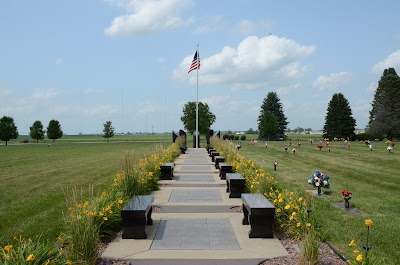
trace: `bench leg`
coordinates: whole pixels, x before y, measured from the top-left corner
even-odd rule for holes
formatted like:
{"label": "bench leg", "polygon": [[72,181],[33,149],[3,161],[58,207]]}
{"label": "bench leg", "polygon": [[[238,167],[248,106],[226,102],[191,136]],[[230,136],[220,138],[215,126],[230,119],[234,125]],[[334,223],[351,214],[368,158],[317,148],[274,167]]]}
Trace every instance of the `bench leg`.
{"label": "bench leg", "polygon": [[242,221],[242,225],[249,225],[249,214],[247,209],[243,203],[242,207],[244,215],[244,217]]}
{"label": "bench leg", "polygon": [[243,193],[244,189],[244,183],[236,183],[231,181],[230,186],[230,193],[229,198],[241,198],[241,194]]}
{"label": "bench leg", "polygon": [[226,192],[230,192],[230,184],[228,180],[226,181],[227,189],[226,187]]}
{"label": "bench leg", "polygon": [[145,215],[141,216],[122,216],[122,224],[123,228],[122,239],[145,239],[147,238],[147,234],[145,230],[146,222],[146,218],[147,219]]}
{"label": "bench leg", "polygon": [[249,220],[250,218],[250,224],[251,228],[249,232],[249,238],[273,238],[272,225],[274,217],[264,216],[254,216],[250,215]]}
{"label": "bench leg", "polygon": [[228,172],[224,171],[221,171],[220,178],[221,180],[225,180],[226,178],[226,173]]}
{"label": "bench leg", "polygon": [[153,219],[151,217],[152,211],[152,207],[151,207],[146,216],[146,225],[153,225]]}

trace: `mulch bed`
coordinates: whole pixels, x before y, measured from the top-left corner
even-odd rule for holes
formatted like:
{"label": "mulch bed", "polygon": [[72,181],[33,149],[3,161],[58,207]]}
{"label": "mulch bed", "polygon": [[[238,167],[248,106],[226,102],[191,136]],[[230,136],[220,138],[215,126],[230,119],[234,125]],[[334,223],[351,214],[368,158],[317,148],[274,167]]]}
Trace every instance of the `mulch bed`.
{"label": "mulch bed", "polygon": [[[282,233],[278,233],[274,234],[280,239],[280,241],[287,251],[289,255],[288,256],[280,257],[269,259],[259,264],[261,265],[295,265],[299,264],[299,246],[298,248],[300,242],[296,240],[292,240]],[[342,260],[328,244],[323,242],[320,247],[320,252],[318,265],[343,265],[347,263]]]}

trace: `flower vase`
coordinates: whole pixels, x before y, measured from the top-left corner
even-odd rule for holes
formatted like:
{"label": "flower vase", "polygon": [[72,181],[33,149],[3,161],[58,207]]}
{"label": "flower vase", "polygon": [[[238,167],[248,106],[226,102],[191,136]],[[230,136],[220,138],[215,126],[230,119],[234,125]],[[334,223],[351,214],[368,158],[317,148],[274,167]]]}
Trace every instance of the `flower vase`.
{"label": "flower vase", "polygon": [[320,196],[321,192],[321,185],[320,185],[316,188],[318,188],[318,193]]}
{"label": "flower vase", "polygon": [[345,208],[350,208],[349,201],[349,199],[344,199],[344,204]]}

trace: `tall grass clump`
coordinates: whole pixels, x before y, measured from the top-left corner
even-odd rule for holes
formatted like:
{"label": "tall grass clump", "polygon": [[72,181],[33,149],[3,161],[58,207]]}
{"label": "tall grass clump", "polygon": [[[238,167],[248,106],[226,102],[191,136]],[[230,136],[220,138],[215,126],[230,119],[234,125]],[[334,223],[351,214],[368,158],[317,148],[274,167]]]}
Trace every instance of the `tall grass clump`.
{"label": "tall grass clump", "polygon": [[68,258],[76,263],[90,265],[95,264],[99,254],[99,244],[103,241],[112,239],[121,228],[121,219],[120,212],[123,207],[133,196],[140,195],[145,195],[158,188],[158,182],[160,175],[160,165],[166,162],[173,162],[176,157],[180,155],[180,150],[178,144],[174,144],[165,149],[161,145],[156,147],[155,150],[147,152],[143,157],[139,157],[132,153],[127,153],[124,157],[122,163],[121,171],[115,175],[114,180],[109,189],[102,191],[99,195],[95,195],[93,187],[89,187],[88,193],[82,189],[73,188],[66,196],[68,208],[68,212],[64,214],[65,231],[62,238],[65,242]]}
{"label": "tall grass clump", "polygon": [[302,240],[300,244],[300,257],[299,259],[300,265],[316,265],[318,262],[320,246],[320,239],[316,231],[311,226],[306,233],[304,235]]}
{"label": "tall grass clump", "polygon": [[64,214],[65,228],[64,234],[62,237],[66,244],[67,248],[67,252],[70,259],[81,264],[90,265],[95,263],[97,259],[100,241],[100,224],[93,218],[98,215],[96,207],[93,203],[88,203],[94,201],[93,189],[89,187],[89,198],[87,199],[83,196],[87,193],[82,189],[73,188],[71,192],[66,196],[69,213]]}
{"label": "tall grass clump", "polygon": [[4,247],[0,246],[0,264],[5,265],[14,265],[37,264],[43,264],[47,265],[52,264],[56,265],[67,264],[71,264],[71,261],[67,259],[65,255],[63,255],[62,245],[58,242],[35,242],[30,239],[25,239],[21,237],[15,237],[9,244]]}

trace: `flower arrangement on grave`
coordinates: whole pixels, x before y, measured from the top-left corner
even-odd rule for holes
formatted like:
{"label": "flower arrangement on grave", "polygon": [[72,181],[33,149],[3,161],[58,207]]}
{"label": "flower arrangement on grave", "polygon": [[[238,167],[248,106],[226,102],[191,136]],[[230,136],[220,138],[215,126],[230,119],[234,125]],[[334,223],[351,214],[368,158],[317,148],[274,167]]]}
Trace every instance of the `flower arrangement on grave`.
{"label": "flower arrangement on grave", "polygon": [[351,207],[349,205],[349,201],[352,197],[352,193],[347,190],[342,190],[341,192],[344,200],[345,202],[345,207],[347,208]]}
{"label": "flower arrangement on grave", "polygon": [[325,175],[319,170],[315,170],[313,174],[309,177],[308,181],[309,185],[312,185],[318,189],[318,194],[321,194],[321,189],[322,187],[328,189],[330,189],[330,182],[329,184],[330,177],[329,175]]}

